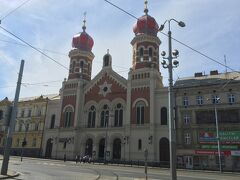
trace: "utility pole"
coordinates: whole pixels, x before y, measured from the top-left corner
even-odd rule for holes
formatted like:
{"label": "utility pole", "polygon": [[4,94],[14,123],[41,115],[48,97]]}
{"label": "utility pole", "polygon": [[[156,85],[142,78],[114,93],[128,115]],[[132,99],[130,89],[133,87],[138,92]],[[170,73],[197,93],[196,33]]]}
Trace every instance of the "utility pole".
{"label": "utility pole", "polygon": [[1,173],[3,175],[7,175],[8,167],[9,162],[10,150],[12,143],[12,132],[14,131],[16,119],[17,105],[19,98],[21,83],[24,66],[24,60],[21,60],[20,70],[19,72],[17,84],[15,95],[12,112],[11,113],[11,117],[10,122],[7,133],[7,138],[6,142],[4,146],[4,155],[2,164]]}

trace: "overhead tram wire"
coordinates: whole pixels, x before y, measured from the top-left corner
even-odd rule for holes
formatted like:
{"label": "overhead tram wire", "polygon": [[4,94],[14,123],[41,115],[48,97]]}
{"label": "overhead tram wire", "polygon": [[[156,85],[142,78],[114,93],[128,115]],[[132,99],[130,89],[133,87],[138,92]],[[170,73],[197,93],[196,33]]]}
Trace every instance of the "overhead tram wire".
{"label": "overhead tram wire", "polygon": [[[228,68],[234,72],[240,72],[238,71],[237,71],[230,67],[218,61],[203,53],[197,50],[182,42],[172,37],[173,40],[186,47],[199,54],[205,57],[206,58],[212,60],[210,61],[214,61],[214,62],[219,64],[220,65],[226,67],[224,68]],[[162,32],[161,32],[163,35],[168,36],[166,33]]]}
{"label": "overhead tram wire", "polygon": [[[36,47],[34,47],[38,49],[38,50],[50,52],[51,53],[60,55],[68,57],[68,55],[62,52],[59,52],[47,49],[43,49]],[[16,42],[10,41],[9,41],[1,39],[0,40],[1,41],[3,42],[12,44],[25,47],[29,47],[30,46],[20,43],[18,43],[15,39],[11,38]],[[117,67],[122,69],[126,69],[126,70],[129,68],[117,65],[112,64],[114,65],[111,66]],[[99,63],[103,63],[100,61],[95,60],[94,62]]]}
{"label": "overhead tram wire", "polygon": [[[214,61],[214,62],[219,64],[220,65],[226,67],[224,68],[229,68],[231,70],[235,72],[240,73],[240,71],[237,71],[230,67],[222,63],[217,60],[216,60],[201,52],[197,50],[182,42],[172,37],[171,36],[172,40],[173,40],[190,49],[199,54],[212,61]],[[120,10],[125,13],[134,18],[138,20],[138,18],[132,14],[123,9],[118,6],[107,0],[103,0],[106,2]],[[164,35],[168,37],[168,35],[166,33],[160,32]]]}
{"label": "overhead tram wire", "polygon": [[9,34],[13,36],[19,40],[33,49],[37,51],[43,55],[44,56],[51,60],[60,66],[66,69],[67,70],[69,70],[67,67],[60,63],[56,60],[49,56],[45,53],[35,47],[29,43],[24,40],[13,33],[4,28],[5,27],[0,26],[0,28]]}
{"label": "overhead tram wire", "polygon": [[30,1],[31,0],[27,0],[25,1],[18,6],[14,9],[8,13],[0,19],[0,25],[2,21],[11,14],[13,13],[24,5]]}

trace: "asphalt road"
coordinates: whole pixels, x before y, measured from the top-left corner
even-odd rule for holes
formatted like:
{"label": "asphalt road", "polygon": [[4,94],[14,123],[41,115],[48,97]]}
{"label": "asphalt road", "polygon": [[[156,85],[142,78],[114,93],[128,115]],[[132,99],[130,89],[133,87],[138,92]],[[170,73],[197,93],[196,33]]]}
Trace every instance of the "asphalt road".
{"label": "asphalt road", "polygon": [[[24,158],[21,163],[20,158],[15,157],[10,159],[9,169],[17,171],[22,174],[18,177],[12,179],[19,180],[102,180],[100,179],[109,180],[139,180],[145,179],[144,167],[134,167],[120,166],[97,164],[82,164],[68,161],[66,162],[55,160],[38,159],[28,158]],[[190,170],[179,170],[177,174],[178,174],[178,180],[240,180],[240,174],[226,173],[220,174],[217,172],[190,171]],[[148,180],[170,180],[169,171],[168,169],[150,168],[148,170]]]}

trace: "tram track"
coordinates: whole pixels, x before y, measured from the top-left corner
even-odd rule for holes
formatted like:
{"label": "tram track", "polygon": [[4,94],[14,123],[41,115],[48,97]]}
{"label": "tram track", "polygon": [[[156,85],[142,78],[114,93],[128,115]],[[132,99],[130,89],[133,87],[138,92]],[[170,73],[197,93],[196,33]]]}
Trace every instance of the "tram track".
{"label": "tram track", "polygon": [[[106,179],[106,177],[110,180],[110,179],[113,180],[119,180],[119,175],[114,172],[107,170],[98,171],[100,170],[94,170],[98,175],[96,179],[94,180],[97,180]],[[111,174],[113,175],[109,175],[109,173]]]}

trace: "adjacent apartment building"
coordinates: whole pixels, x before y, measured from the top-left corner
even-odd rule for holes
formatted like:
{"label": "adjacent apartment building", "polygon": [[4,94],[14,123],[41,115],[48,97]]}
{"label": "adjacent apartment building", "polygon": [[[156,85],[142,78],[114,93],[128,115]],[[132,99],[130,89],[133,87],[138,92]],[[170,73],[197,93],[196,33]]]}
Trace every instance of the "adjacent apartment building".
{"label": "adjacent apartment building", "polygon": [[188,168],[193,168],[216,169],[219,167],[218,151],[216,135],[216,119],[218,123],[222,164],[224,169],[233,170],[240,170],[240,74],[237,72],[218,73],[218,71],[211,71],[209,75],[205,75],[201,73],[195,73],[195,77],[188,77],[177,80],[175,84],[176,108],[177,136],[178,147],[177,148],[178,163]]}

